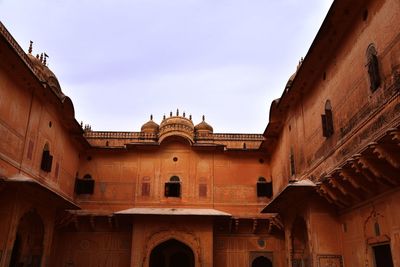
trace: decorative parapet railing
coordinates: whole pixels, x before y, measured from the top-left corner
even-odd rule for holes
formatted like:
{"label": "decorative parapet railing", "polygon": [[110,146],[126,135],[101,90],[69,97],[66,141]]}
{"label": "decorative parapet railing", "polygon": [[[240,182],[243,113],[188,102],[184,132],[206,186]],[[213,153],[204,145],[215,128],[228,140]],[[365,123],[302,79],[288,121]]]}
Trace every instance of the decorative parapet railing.
{"label": "decorative parapet railing", "polygon": [[228,140],[233,141],[237,140],[238,141],[242,140],[249,141],[263,141],[264,139],[263,135],[261,134],[231,134],[219,133],[215,133],[213,134],[212,135],[214,140]]}
{"label": "decorative parapet railing", "polygon": [[88,131],[84,133],[84,137],[88,138],[89,139],[156,139],[158,138],[157,134],[150,133],[136,132],[119,132],[99,131]]}
{"label": "decorative parapet railing", "polygon": [[[158,134],[153,133],[133,132],[122,132],[100,131],[88,131],[83,135],[89,139],[139,139],[137,140],[144,139],[153,139],[153,140],[158,138]],[[217,133],[204,136],[196,136],[196,138],[201,139],[207,139],[231,141],[263,141],[264,139],[263,135],[259,134],[232,134]]]}

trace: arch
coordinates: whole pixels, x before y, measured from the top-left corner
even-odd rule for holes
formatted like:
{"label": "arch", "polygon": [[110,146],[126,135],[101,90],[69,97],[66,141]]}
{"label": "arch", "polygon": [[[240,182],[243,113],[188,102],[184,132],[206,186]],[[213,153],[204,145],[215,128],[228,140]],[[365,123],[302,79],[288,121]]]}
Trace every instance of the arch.
{"label": "arch", "polygon": [[11,256],[10,266],[28,266],[37,267],[41,266],[41,262],[43,250],[44,232],[44,224],[41,218],[36,211],[32,210],[25,213],[21,218],[19,222]]}
{"label": "arch", "polygon": [[145,248],[142,261],[142,267],[149,267],[150,261],[150,255],[154,248],[163,243],[169,240],[173,239],[184,244],[185,245],[190,248],[193,253],[194,263],[193,267],[198,267],[202,266],[200,242],[199,238],[195,236],[195,234],[188,230],[183,229],[179,230],[163,230],[155,232],[147,238],[147,242]]}
{"label": "arch", "polygon": [[255,258],[252,263],[251,267],[271,267],[273,266],[272,263],[267,257],[263,256],[258,256],[260,257]]}
{"label": "arch", "polygon": [[190,146],[194,143],[193,138],[187,134],[180,132],[175,131],[163,135],[159,138],[159,142],[160,144],[165,143],[177,141],[178,142],[189,145]]}
{"label": "arch", "polygon": [[91,175],[89,174],[85,174],[83,177],[83,179],[93,179]]}
{"label": "arch", "polygon": [[153,248],[150,254],[149,267],[195,267],[194,254],[191,248],[184,243],[172,238],[159,244]]}
{"label": "arch", "polygon": [[180,182],[180,180],[178,176],[173,176],[170,178],[170,182]]}
{"label": "arch", "polygon": [[305,221],[301,216],[297,216],[292,224],[290,240],[291,244],[291,251],[292,263],[301,264],[296,266],[309,266],[309,261],[310,257],[309,248],[308,235],[307,226]]}

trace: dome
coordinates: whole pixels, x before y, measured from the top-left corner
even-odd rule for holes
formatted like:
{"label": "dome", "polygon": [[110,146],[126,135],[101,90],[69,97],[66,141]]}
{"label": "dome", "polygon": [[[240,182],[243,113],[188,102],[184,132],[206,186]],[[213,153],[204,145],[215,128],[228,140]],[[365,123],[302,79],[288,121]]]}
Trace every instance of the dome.
{"label": "dome", "polygon": [[159,125],[153,121],[153,117],[151,114],[150,119],[150,120],[144,124],[143,125],[141,128],[141,132],[148,133],[157,133],[159,129]]}
{"label": "dome", "polygon": [[213,128],[209,124],[205,122],[205,117],[203,114],[203,118],[202,122],[201,122],[195,126],[195,131],[198,132],[207,132],[211,133],[213,132]]}
{"label": "dome", "polygon": [[161,143],[163,139],[164,139],[171,136],[179,136],[184,138],[188,140],[192,143],[193,143],[194,131],[194,125],[191,119],[191,117],[187,118],[185,116],[179,116],[179,112],[177,109],[177,113],[176,116],[172,116],[172,112],[171,111],[170,117],[166,118],[164,115],[164,118],[160,125],[159,132],[159,142]]}
{"label": "dome", "polygon": [[46,63],[42,55],[40,59],[38,54],[35,58],[32,54],[27,54],[32,64],[32,66],[41,81],[46,83],[57,95],[58,97],[63,98],[64,98],[64,96],[61,90],[61,88],[57,78],[53,72],[45,65]]}

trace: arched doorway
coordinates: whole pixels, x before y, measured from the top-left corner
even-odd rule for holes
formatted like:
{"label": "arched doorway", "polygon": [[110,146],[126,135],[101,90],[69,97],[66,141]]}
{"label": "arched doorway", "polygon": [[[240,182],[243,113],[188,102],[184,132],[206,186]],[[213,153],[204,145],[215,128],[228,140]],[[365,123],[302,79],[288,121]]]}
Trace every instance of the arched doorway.
{"label": "arched doorway", "polygon": [[160,244],[153,249],[150,255],[150,262],[149,267],[194,267],[194,255],[192,249],[188,246],[181,242],[174,239],[170,239]]}
{"label": "arched doorway", "polygon": [[268,258],[263,256],[258,256],[260,257],[255,258],[252,263],[252,266],[250,267],[272,267],[272,263]]}
{"label": "arched doorway", "polygon": [[43,249],[43,245],[44,227],[43,223],[39,215],[35,211],[31,211],[24,214],[21,218],[18,225],[16,236],[14,243],[9,267],[40,267]]}
{"label": "arched doorway", "polygon": [[309,257],[310,259],[309,250],[307,227],[305,220],[301,217],[297,217],[294,221],[291,231],[291,249],[292,263],[292,267],[309,267]]}

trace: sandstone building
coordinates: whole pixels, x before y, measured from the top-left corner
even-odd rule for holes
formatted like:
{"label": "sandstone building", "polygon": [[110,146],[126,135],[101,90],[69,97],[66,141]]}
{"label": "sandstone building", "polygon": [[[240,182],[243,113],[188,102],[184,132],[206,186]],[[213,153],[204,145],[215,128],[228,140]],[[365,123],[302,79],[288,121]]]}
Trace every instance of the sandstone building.
{"label": "sandstone building", "polygon": [[25,53],[4,26],[0,23],[0,267],[17,266],[75,266],[193,267],[348,266],[372,266],[381,267],[400,266],[400,2],[396,0],[335,0],[306,56],[286,85],[282,96],[271,104],[269,121],[263,134],[233,134],[215,133],[204,117],[200,121],[176,110],[158,123],[151,118],[136,132],[100,132],[81,125],[75,120],[73,103],[62,91],[56,77],[46,65],[46,57],[33,55],[32,47]]}

